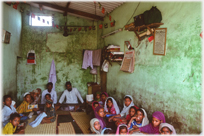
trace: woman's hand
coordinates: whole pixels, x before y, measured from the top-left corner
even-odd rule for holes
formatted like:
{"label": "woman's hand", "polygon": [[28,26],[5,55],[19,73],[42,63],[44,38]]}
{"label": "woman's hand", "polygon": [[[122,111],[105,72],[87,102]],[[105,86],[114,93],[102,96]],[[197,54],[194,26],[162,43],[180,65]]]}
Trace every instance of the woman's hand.
{"label": "woman's hand", "polygon": [[113,116],[109,118],[108,121],[111,122],[113,120],[114,116]]}

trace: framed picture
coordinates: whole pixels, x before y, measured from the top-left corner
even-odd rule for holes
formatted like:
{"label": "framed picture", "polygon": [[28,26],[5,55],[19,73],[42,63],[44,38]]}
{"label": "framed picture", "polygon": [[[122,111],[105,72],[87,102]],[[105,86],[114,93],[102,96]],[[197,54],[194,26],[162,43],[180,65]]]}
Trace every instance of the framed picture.
{"label": "framed picture", "polygon": [[165,56],[166,54],[166,42],[167,28],[156,28],[154,34],[154,38],[153,53],[155,55],[161,55]]}
{"label": "framed picture", "polygon": [[10,43],[10,39],[11,33],[7,31],[3,30],[3,37],[2,38],[3,42],[9,44]]}

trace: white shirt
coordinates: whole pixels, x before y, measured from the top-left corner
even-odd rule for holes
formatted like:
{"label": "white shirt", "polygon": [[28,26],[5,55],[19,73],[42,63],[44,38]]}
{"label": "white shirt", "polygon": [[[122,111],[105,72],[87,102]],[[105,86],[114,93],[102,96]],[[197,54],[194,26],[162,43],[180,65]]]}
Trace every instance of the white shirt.
{"label": "white shirt", "polygon": [[41,100],[41,104],[45,104],[46,102],[45,96],[46,94],[50,94],[51,95],[51,99],[52,99],[54,104],[58,103],[57,102],[57,95],[56,91],[52,90],[51,89],[51,93],[50,91],[49,93],[47,89],[43,91],[42,94]]}
{"label": "white shirt", "polygon": [[65,90],[61,96],[59,100],[59,103],[62,103],[64,100],[66,96],[66,103],[78,103],[78,101],[77,96],[81,102],[82,104],[84,102],[78,90],[76,89],[78,88],[72,88],[72,91]]}
{"label": "white shirt", "polygon": [[[8,106],[4,105],[3,109],[2,109],[2,122],[3,122],[3,128],[9,121],[10,116],[12,113],[15,113],[16,111],[15,107],[13,107],[13,105],[11,105],[9,108]],[[12,107],[10,108],[10,107]]]}

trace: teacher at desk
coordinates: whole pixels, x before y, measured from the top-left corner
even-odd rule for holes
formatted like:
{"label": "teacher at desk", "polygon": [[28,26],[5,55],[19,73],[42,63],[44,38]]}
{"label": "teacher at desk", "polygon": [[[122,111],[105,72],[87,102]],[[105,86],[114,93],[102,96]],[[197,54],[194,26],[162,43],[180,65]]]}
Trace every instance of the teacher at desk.
{"label": "teacher at desk", "polygon": [[[76,89],[78,88],[72,88],[71,82],[70,81],[66,82],[65,86],[66,88],[66,91],[65,89],[59,100],[59,102],[61,105],[64,100],[66,96],[66,102],[64,103],[69,104],[78,104],[78,101],[77,96],[81,102],[82,103],[84,104],[84,101],[81,96],[78,90]],[[76,107],[72,106],[64,106],[66,107],[61,107],[61,110],[68,111],[74,111],[74,108]]]}

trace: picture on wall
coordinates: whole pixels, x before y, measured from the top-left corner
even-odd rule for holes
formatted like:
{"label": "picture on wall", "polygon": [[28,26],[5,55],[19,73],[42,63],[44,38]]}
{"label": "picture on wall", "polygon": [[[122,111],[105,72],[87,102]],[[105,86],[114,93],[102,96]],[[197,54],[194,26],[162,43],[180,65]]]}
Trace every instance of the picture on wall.
{"label": "picture on wall", "polygon": [[154,35],[154,39],[153,54],[156,55],[164,55],[165,57],[166,51],[166,40],[167,28],[158,28],[156,29],[155,30]]}
{"label": "picture on wall", "polygon": [[3,43],[5,43],[9,44],[10,43],[10,39],[11,33],[5,30],[3,30],[2,35],[2,39]]}

